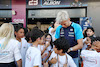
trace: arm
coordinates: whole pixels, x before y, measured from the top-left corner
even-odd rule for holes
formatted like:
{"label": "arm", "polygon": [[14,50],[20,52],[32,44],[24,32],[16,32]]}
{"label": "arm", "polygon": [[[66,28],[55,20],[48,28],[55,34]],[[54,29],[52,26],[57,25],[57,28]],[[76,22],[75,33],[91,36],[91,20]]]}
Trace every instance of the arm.
{"label": "arm", "polygon": [[54,58],[52,58],[49,62],[48,60],[48,64],[56,64],[57,62],[57,60],[55,56]]}
{"label": "arm", "polygon": [[74,29],[75,35],[75,39],[76,39],[78,44],[76,44],[76,45],[71,48],[73,49],[69,49],[68,52],[73,51],[77,51],[77,50],[82,48],[83,46],[83,38],[82,29],[80,25],[78,24],[74,24],[73,26],[75,30]]}
{"label": "arm", "polygon": [[17,41],[14,46],[15,46],[14,51],[14,56],[17,63],[18,67],[22,67],[22,63],[20,51],[18,48],[18,44],[19,45]]}
{"label": "arm", "polygon": [[51,43],[47,43],[45,48],[41,51],[41,55],[43,55],[43,54],[47,48],[50,44]]}
{"label": "arm", "polygon": [[36,67],[40,67],[38,66],[33,66]]}
{"label": "arm", "polygon": [[49,65],[54,64],[57,62],[56,56],[57,56],[54,51],[51,53],[51,55],[49,59],[48,64],[51,64]]}
{"label": "arm", "polygon": [[51,31],[51,33],[55,32],[57,27],[61,24],[56,23],[55,22],[54,27]]}
{"label": "arm", "polygon": [[17,63],[18,67],[22,67],[22,60],[21,59],[17,61]]}
{"label": "arm", "polygon": [[52,52],[50,50],[48,57],[42,62],[46,62],[49,58]]}
{"label": "arm", "polygon": [[78,44],[71,48],[73,49],[71,51],[69,48],[68,52],[73,51],[77,51],[77,50],[82,48],[83,46],[83,39],[78,39],[77,42]]}

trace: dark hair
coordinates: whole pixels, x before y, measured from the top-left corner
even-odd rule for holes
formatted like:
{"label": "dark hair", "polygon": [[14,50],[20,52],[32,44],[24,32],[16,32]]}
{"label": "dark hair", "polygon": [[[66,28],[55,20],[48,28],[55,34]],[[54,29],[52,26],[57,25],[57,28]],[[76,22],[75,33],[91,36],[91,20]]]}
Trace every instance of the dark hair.
{"label": "dark hair", "polygon": [[23,27],[23,23],[18,23],[19,26]]}
{"label": "dark hair", "polygon": [[51,41],[50,44],[53,49],[52,38],[52,36],[51,35],[47,33],[45,36],[45,38],[49,35],[51,37]]}
{"label": "dark hair", "polygon": [[39,26],[34,26],[36,27],[32,27],[35,28],[40,29],[37,27]]}
{"label": "dark hair", "polygon": [[24,32],[25,36],[28,31],[28,29],[27,28],[23,28],[24,30]]}
{"label": "dark hair", "polygon": [[88,30],[85,30],[83,35],[85,39],[86,36],[87,38],[87,34],[86,31]]}
{"label": "dark hair", "polygon": [[93,27],[87,27],[87,30],[90,29],[94,32],[95,32]]}
{"label": "dark hair", "polygon": [[98,41],[100,41],[100,37],[99,36],[97,37],[93,37],[91,40],[91,44],[93,44],[93,42]]}
{"label": "dark hair", "polygon": [[30,32],[27,32],[25,36],[26,41],[28,42],[30,40],[31,36],[30,37]]}
{"label": "dark hair", "polygon": [[45,34],[49,32],[48,27],[45,31],[44,29],[44,32]]}
{"label": "dark hair", "polygon": [[[87,37],[87,33],[86,33],[88,29],[90,29],[94,32],[95,32],[93,27],[87,27],[87,28],[84,33],[84,37]],[[93,35],[92,34],[92,36],[93,36]]]}
{"label": "dark hair", "polygon": [[17,33],[20,29],[25,29],[21,26],[17,25],[15,26],[14,27],[14,28]]}
{"label": "dark hair", "polygon": [[57,50],[61,50],[62,48],[63,52],[63,53],[67,52],[70,47],[68,40],[62,37],[60,38],[55,41],[54,40],[54,44],[57,49]]}
{"label": "dark hair", "polygon": [[41,38],[44,34],[44,32],[39,29],[35,28],[33,29],[32,30],[30,34],[30,36],[32,40],[32,42],[36,41],[36,39],[40,37]]}

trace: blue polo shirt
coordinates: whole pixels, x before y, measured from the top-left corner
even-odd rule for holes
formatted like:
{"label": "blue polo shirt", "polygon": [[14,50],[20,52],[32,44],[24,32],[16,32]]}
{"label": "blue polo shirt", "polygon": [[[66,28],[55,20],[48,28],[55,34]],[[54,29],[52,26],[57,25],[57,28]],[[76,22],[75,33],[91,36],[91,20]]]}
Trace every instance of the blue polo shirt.
{"label": "blue polo shirt", "polygon": [[[72,23],[69,27],[65,28],[64,28],[60,25],[61,26],[57,27],[55,35],[56,40],[57,39],[61,37],[65,37],[69,42],[70,43],[70,47],[72,47],[76,45],[77,45],[77,40],[83,38],[83,35],[81,26],[79,24],[72,22]],[[78,57],[78,49],[77,51],[73,51],[68,54],[72,55],[70,56],[74,58]]]}

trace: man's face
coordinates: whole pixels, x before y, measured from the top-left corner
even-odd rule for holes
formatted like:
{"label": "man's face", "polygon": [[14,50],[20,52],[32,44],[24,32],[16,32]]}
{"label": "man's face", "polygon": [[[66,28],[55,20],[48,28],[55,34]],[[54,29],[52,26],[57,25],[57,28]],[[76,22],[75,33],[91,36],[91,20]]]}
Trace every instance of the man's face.
{"label": "man's face", "polygon": [[64,20],[66,21],[61,22],[62,27],[67,28],[69,25],[69,20]]}

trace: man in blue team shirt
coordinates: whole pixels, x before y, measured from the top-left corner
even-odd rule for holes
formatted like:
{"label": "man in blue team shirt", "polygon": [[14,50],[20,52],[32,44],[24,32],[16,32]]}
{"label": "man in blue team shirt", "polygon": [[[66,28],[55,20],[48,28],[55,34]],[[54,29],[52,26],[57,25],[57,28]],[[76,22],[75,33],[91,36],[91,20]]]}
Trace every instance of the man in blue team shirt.
{"label": "man in blue team shirt", "polygon": [[81,26],[78,24],[70,21],[69,15],[68,15],[67,11],[62,11],[58,13],[56,18],[56,22],[60,23],[61,24],[58,28],[57,26],[55,37],[57,39],[60,37],[64,37],[69,41],[70,45],[70,50],[69,48],[68,52],[73,59],[77,66],[78,67],[79,67],[78,58],[78,49],[81,49],[83,46],[83,36]]}

